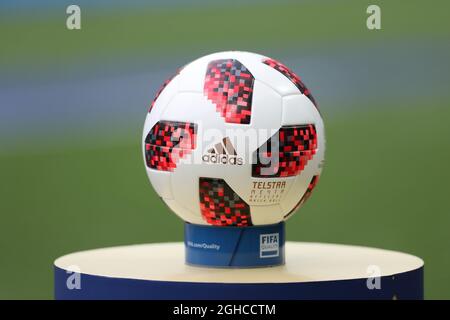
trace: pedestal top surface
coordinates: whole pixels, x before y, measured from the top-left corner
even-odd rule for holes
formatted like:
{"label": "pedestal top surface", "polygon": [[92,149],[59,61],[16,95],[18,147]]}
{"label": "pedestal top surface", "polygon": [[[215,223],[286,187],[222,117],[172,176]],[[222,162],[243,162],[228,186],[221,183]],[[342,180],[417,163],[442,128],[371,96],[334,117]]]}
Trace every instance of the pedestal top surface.
{"label": "pedestal top surface", "polygon": [[76,271],[85,274],[117,278],[165,281],[194,282],[247,283],[279,283],[339,280],[365,278],[372,276],[388,276],[418,269],[425,263],[419,258],[409,254],[387,250],[366,247],[317,243],[286,242],[286,265],[282,266],[266,268],[234,269],[196,267],[186,265],[184,261],[184,243],[179,243],[161,243],[136,245],[105,248],[73,253],[58,258],[55,262],[55,266],[62,269]]}

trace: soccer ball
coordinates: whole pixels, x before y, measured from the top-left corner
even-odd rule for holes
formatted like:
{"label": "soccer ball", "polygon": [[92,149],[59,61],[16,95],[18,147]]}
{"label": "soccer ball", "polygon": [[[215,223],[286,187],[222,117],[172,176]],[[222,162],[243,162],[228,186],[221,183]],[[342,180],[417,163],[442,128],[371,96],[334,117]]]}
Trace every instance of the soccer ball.
{"label": "soccer ball", "polygon": [[290,217],[307,199],[316,185],[323,166],[325,146],[324,125],[316,103],[310,92],[296,74],[278,61],[261,55],[247,52],[230,51],[211,54],[198,59],[185,66],[163,84],[149,108],[143,131],[143,153],[147,174],[156,192],[175,213],[189,223],[230,227],[243,227],[278,223]]}

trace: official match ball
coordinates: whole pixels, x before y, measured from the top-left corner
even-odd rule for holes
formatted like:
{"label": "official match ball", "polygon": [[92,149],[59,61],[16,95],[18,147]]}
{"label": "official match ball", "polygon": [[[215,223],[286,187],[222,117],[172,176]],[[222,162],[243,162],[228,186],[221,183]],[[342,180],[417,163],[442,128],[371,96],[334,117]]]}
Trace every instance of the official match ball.
{"label": "official match ball", "polygon": [[211,54],[189,63],[163,84],[150,106],[145,122],[143,134],[143,154],[148,176],[156,192],[172,211],[188,223],[229,227],[242,227],[275,224],[285,220],[304,204],[317,184],[323,166],[325,146],[324,125],[316,102],[300,77],[282,63],[262,55],[246,52],[231,51]]}

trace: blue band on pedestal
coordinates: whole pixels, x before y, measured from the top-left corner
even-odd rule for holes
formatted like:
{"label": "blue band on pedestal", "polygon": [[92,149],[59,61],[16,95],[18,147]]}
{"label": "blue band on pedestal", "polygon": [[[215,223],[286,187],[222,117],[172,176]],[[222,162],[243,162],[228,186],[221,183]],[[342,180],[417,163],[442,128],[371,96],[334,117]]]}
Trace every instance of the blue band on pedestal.
{"label": "blue band on pedestal", "polygon": [[285,225],[283,221],[282,223],[272,225],[245,227],[223,227],[199,225],[185,223],[185,235],[186,263],[196,265],[215,267],[258,267],[282,265],[285,261],[284,249],[285,245]]}
{"label": "blue band on pedestal", "polygon": [[216,283],[172,281],[157,281],[137,279],[117,278],[97,275],[81,274],[81,289],[74,289],[67,286],[68,280],[72,273],[54,266],[55,298],[59,300],[85,299],[126,299],[207,300],[213,299],[222,300],[265,300],[334,299],[407,299],[423,299],[423,267],[393,276],[384,276],[380,278],[382,285],[379,290],[367,290],[367,279],[329,280],[325,281],[280,283]]}

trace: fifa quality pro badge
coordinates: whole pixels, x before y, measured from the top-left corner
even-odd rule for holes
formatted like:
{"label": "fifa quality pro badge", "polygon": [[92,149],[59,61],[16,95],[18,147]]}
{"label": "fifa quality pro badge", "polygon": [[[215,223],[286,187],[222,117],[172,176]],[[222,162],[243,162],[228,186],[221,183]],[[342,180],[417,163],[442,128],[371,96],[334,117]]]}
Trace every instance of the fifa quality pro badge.
{"label": "fifa quality pro badge", "polygon": [[260,258],[268,258],[275,257],[279,256],[279,239],[280,241],[279,233],[273,233],[269,234],[261,234],[260,237]]}

